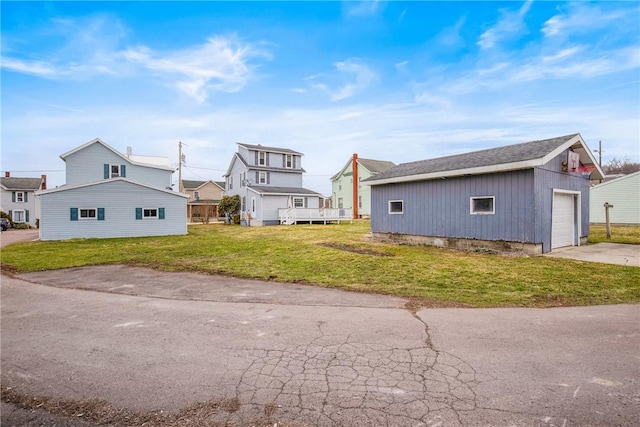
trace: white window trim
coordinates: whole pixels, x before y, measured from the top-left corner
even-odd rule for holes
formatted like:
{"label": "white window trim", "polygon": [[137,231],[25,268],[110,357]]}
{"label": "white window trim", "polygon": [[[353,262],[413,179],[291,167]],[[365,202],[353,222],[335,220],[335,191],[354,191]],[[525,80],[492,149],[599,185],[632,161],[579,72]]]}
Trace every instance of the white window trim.
{"label": "white window trim", "polygon": [[[25,203],[24,200],[25,192],[21,192],[19,191],[17,192],[16,193],[16,198],[15,196],[16,203]],[[21,197],[21,200],[18,199]]]}
{"label": "white window trim", "polygon": [[263,166],[265,166],[267,161],[267,153],[264,151],[259,151],[258,154],[258,165]]}
{"label": "white window trim", "polygon": [[[96,208],[90,208],[84,207],[86,208],[78,208],[78,220],[83,221],[90,221],[97,220],[98,213],[98,209]],[[92,210],[96,213],[94,217],[82,217],[82,211],[85,210]]]}
{"label": "white window trim", "polygon": [[[304,197],[293,197],[293,207],[299,209],[304,208]],[[299,202],[300,206],[297,206],[298,203],[296,202]]]}
{"label": "white window trim", "polygon": [[[399,215],[404,214],[404,201],[402,200],[389,200],[388,203],[388,214],[395,215]],[[392,203],[401,203],[402,209],[400,212],[392,212],[391,207]]]}
{"label": "white window trim", "polygon": [[[114,178],[122,176],[121,173],[121,166],[118,164],[110,164],[109,167],[109,174],[110,178]],[[118,171],[118,174],[114,176],[113,169],[113,167],[117,167]]]}
{"label": "white window trim", "polygon": [[[26,214],[25,210],[13,210],[12,213],[12,221],[16,223],[25,223],[26,221]],[[16,219],[17,213],[22,213],[22,220],[18,220]]]}
{"label": "white window trim", "polygon": [[[495,215],[495,196],[474,196],[470,197],[470,214],[473,215]],[[474,200],[478,200],[476,199],[492,199],[492,211],[490,212],[478,212],[474,211]]]}
{"label": "white window trim", "polygon": [[[143,220],[148,219],[158,219],[159,217],[159,209],[157,208],[142,208],[142,218]],[[155,216],[147,216],[146,217],[145,212],[149,210],[155,210]]]}
{"label": "white window trim", "polygon": [[197,191],[194,191],[194,197],[197,201],[200,197],[199,196],[199,191],[195,190]]}
{"label": "white window trim", "polygon": [[251,202],[251,212],[255,214],[256,208],[256,198],[254,197],[252,197]]}
{"label": "white window trim", "polygon": [[266,184],[267,182],[267,172],[261,171],[259,173],[259,184]]}
{"label": "white window trim", "polygon": [[294,168],[293,167],[293,155],[290,154],[286,154],[285,157],[285,168],[290,169]]}

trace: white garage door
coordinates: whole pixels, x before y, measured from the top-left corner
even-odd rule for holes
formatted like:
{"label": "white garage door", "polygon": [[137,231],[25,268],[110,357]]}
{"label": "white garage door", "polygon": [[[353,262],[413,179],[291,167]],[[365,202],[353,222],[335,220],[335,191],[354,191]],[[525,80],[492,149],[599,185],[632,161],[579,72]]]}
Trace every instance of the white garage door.
{"label": "white garage door", "polygon": [[575,235],[574,194],[554,193],[552,217],[552,249],[568,246],[573,246],[575,243]]}

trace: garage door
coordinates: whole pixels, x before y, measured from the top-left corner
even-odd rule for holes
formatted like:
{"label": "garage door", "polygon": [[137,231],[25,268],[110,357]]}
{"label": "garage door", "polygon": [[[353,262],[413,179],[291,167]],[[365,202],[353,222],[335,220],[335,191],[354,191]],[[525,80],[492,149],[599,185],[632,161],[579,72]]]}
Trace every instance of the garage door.
{"label": "garage door", "polygon": [[575,243],[575,235],[574,194],[554,193],[552,217],[552,249],[568,246],[573,246]]}

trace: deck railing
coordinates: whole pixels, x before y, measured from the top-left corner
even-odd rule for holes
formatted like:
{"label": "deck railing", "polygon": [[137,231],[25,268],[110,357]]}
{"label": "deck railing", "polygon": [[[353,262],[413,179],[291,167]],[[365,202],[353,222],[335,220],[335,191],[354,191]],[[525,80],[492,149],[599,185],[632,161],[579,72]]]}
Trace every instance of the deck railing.
{"label": "deck railing", "polygon": [[315,208],[290,208],[286,209],[278,209],[280,223],[284,225],[291,225],[300,222],[310,223],[315,222],[322,222],[325,224],[328,222],[352,221],[353,217],[352,209]]}

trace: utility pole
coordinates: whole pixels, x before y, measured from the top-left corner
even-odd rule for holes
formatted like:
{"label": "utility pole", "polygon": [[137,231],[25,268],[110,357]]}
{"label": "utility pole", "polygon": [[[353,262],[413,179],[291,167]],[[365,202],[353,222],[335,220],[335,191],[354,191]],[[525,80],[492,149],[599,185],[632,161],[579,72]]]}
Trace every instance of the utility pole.
{"label": "utility pole", "polygon": [[179,145],[179,161],[178,165],[179,181],[178,190],[181,194],[184,190],[182,180],[182,165],[183,161],[182,148],[183,144],[180,140]]}
{"label": "utility pole", "polygon": [[603,152],[602,147],[602,143],[600,139],[599,142],[599,146],[598,150],[593,150],[598,153],[599,157],[598,163],[599,163],[600,168],[602,168],[602,154]]}
{"label": "utility pole", "polygon": [[352,179],[353,183],[352,188],[352,197],[353,201],[352,205],[353,219],[358,219],[359,213],[358,214],[359,200],[359,187],[358,164],[358,155],[354,152],[352,159]]}

